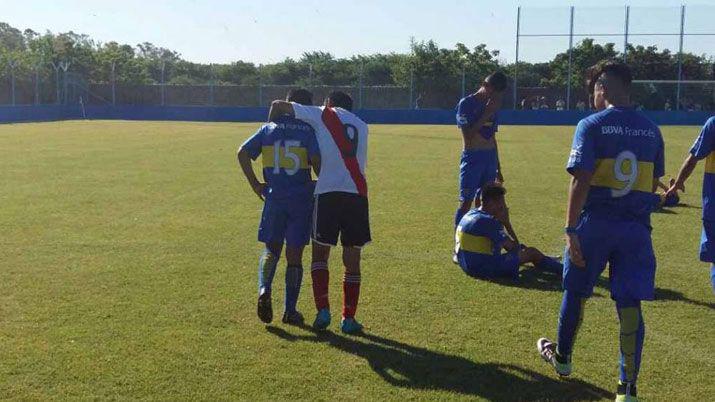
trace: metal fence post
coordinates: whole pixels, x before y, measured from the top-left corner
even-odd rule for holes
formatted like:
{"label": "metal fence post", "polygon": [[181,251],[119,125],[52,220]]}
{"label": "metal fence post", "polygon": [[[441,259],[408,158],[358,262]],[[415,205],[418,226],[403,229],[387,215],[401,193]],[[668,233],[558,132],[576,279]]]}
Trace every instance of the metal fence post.
{"label": "metal fence post", "polygon": [[627,63],[628,42],[629,26],[629,22],[630,6],[626,5],[625,8],[624,34],[624,42],[623,59],[623,63]]}
{"label": "metal fence post", "polygon": [[682,66],[683,44],[684,35],[685,13],[685,5],[681,5],[681,10],[680,32],[679,37],[679,44],[678,61],[677,59],[678,67],[677,87],[676,100],[676,110],[681,110],[681,92],[682,70]]}
{"label": "metal fence post", "polygon": [[165,104],[165,61],[162,61],[161,68],[161,82],[160,86],[161,90],[161,105],[164,106]]}
{"label": "metal fence post", "polygon": [[210,70],[210,84],[209,101],[209,105],[213,106],[214,104],[214,93],[215,79],[214,66],[212,62],[209,66]]}
{"label": "metal fence post", "polygon": [[517,109],[518,95],[518,72],[519,54],[520,42],[519,44],[520,34],[520,23],[521,5],[517,9],[516,39],[516,48],[515,57],[513,85],[513,109]]}
{"label": "metal fence post", "polygon": [[62,62],[60,62],[60,67],[63,71],[63,85],[64,89],[63,98],[63,104],[68,104],[68,77],[67,73],[71,63],[72,62],[66,61]]}
{"label": "metal fence post", "polygon": [[363,101],[364,71],[364,65],[361,61],[359,73],[359,109],[363,109]]}
{"label": "metal fence post", "polygon": [[16,61],[11,59],[7,62],[10,70],[11,86],[11,102],[12,106],[16,106],[15,85],[15,77],[14,70],[16,65]]}
{"label": "metal fence post", "polygon": [[262,65],[259,65],[258,72],[258,106],[262,108],[262,101],[263,97],[262,88],[263,83],[262,70]]}
{"label": "metal fence post", "polygon": [[34,93],[34,104],[39,106],[39,65],[35,64],[35,72]]}
{"label": "metal fence post", "polygon": [[466,93],[466,72],[465,67],[466,66],[462,65],[462,69],[461,74],[462,74],[461,81],[461,98],[464,98]]}
{"label": "metal fence post", "polygon": [[112,105],[115,106],[116,104],[116,83],[115,64],[117,64],[113,61],[111,65],[111,87],[112,101]]}
{"label": "metal fence post", "polygon": [[411,67],[410,74],[410,83],[409,96],[409,100],[408,109],[413,109],[413,102],[414,96],[413,98],[414,86],[414,69],[415,68]]}
{"label": "metal fence post", "polygon": [[568,53],[569,59],[568,67],[567,90],[566,99],[566,110],[570,110],[571,102],[571,96],[572,74],[572,67],[573,45],[574,16],[574,6],[570,6],[570,20],[569,43],[569,49]]}

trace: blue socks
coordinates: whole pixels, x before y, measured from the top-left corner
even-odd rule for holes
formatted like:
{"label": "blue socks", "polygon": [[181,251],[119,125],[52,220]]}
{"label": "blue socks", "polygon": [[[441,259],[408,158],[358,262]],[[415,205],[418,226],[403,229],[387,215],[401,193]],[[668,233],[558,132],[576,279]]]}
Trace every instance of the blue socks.
{"label": "blue socks", "polygon": [[290,313],[295,312],[301,286],[303,273],[303,267],[300,265],[289,265],[286,270],[285,281],[285,311]]}
{"label": "blue socks", "polygon": [[586,299],[578,296],[565,289],[563,296],[558,323],[557,355],[568,360],[572,352],[572,348],[579,328],[583,319],[583,312]]}
{"label": "blue socks", "polygon": [[711,267],[711,282],[714,294],[715,292],[715,265],[714,263]]}
{"label": "blue socks", "polygon": [[640,364],[644,338],[645,329],[639,300],[617,300],[616,303],[620,324],[620,382],[635,384],[637,379]]}
{"label": "blue socks", "polygon": [[454,225],[455,229],[459,224],[462,218],[466,213],[466,211],[463,212],[461,208],[458,208],[455,214],[455,221]]}
{"label": "blue socks", "polygon": [[536,268],[538,269],[557,274],[560,276],[563,274],[563,265],[557,260],[551,257],[545,256],[539,263],[535,264]]}
{"label": "blue socks", "polygon": [[261,255],[259,261],[258,273],[259,289],[259,294],[263,294],[271,291],[272,284],[279,258],[279,256],[276,256],[267,249],[265,249]]}

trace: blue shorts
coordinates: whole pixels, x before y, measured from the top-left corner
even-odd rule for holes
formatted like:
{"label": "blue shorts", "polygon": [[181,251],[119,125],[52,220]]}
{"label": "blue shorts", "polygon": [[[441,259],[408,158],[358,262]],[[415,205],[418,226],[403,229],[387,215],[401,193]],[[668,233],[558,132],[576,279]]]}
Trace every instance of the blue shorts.
{"label": "blue shorts", "polygon": [[293,198],[276,200],[266,199],[263,210],[260,224],[258,232],[258,241],[265,243],[281,243],[285,242],[288,247],[302,247],[308,244],[310,237],[312,218],[313,203],[312,198],[308,197],[304,199],[298,200]]}
{"label": "blue shorts", "polygon": [[471,277],[488,279],[493,278],[506,278],[518,279],[519,267],[519,258],[517,250],[496,257],[477,255],[461,251],[457,254],[460,266],[465,273]]}
{"label": "blue shorts", "polygon": [[483,185],[496,181],[497,169],[497,154],[496,147],[492,149],[486,149],[464,150],[461,157],[460,164],[459,182],[460,190],[460,202],[470,202],[478,196],[478,191]]}
{"label": "blue shorts", "polygon": [[703,228],[701,236],[700,253],[700,261],[706,262],[715,263],[715,226],[713,221],[703,220]]}
{"label": "blue shorts", "polygon": [[577,228],[578,236],[586,264],[585,268],[574,265],[566,252],[564,268],[563,285],[565,289],[581,297],[588,297],[592,295],[594,287],[608,262],[611,298],[615,300],[654,300],[656,262],[651,239],[650,228],[641,223],[629,221],[612,221],[583,216]]}

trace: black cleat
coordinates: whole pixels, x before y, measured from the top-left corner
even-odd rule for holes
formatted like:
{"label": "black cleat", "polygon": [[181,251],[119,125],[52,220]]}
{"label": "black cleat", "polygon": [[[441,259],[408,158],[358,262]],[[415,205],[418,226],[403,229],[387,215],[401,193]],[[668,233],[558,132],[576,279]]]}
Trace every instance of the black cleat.
{"label": "black cleat", "polygon": [[257,313],[260,320],[265,323],[270,323],[273,318],[272,304],[270,292],[266,292],[258,296],[257,309]]}

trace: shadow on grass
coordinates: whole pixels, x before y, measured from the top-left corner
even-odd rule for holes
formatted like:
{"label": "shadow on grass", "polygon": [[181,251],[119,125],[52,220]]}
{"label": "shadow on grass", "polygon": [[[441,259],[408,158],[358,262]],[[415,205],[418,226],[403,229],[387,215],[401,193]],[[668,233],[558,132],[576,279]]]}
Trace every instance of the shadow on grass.
{"label": "shadow on grass", "polygon": [[[325,343],[340,351],[364,358],[375,373],[391,386],[420,390],[440,390],[492,400],[589,400],[612,399],[613,394],[603,389],[579,380],[560,380],[553,375],[549,376],[509,364],[489,363],[478,363],[460,356],[442,353],[369,334],[361,334],[354,336],[344,336],[329,332],[315,332],[307,326],[300,327],[312,333],[308,335],[295,335],[281,328],[268,326],[267,331],[289,342],[304,342]],[[531,358],[538,358],[535,353]],[[544,371],[549,369],[544,365]]]}
{"label": "shadow on grass", "polygon": [[665,208],[660,208],[652,212],[658,214],[663,214],[667,215],[672,214],[679,214],[671,209]]}
{"label": "shadow on grass", "polygon": [[708,308],[715,309],[715,303],[711,302],[707,302],[703,301],[690,299],[684,296],[682,292],[677,291],[669,289],[656,288],[655,295],[655,301],[674,301],[683,302],[689,304]]}

